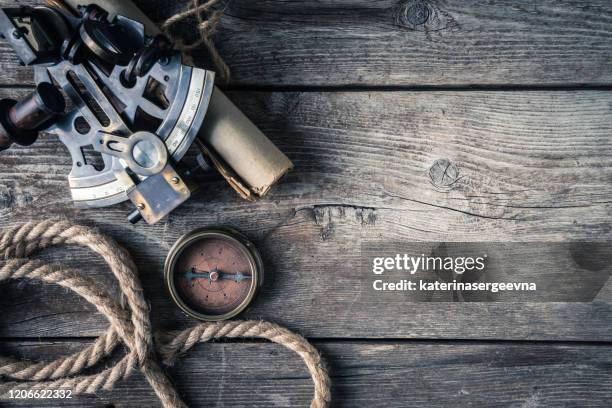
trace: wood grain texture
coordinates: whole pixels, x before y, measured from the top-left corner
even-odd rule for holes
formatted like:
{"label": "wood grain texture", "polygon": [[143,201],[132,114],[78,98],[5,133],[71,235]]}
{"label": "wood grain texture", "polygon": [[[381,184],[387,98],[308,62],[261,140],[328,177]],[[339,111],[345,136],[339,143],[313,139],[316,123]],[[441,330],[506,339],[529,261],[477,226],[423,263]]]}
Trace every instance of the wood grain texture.
{"label": "wood grain texture", "polygon": [[[228,225],[247,233],[263,254],[267,277],[261,296],[242,317],[273,320],[313,339],[331,366],[335,407],[381,407],[516,406],[612,407],[612,347],[612,284],[608,283],[593,303],[415,303],[396,293],[376,294],[369,288],[372,278],[361,269],[360,243],[373,240],[464,241],[525,241],[612,240],[612,4],[605,0],[536,2],[432,0],[230,1],[215,38],[233,73],[232,90],[363,89],[359,92],[233,92],[229,95],[296,164],[296,169],[265,199],[253,204],[241,201],[218,175],[201,176],[202,191],[158,226],[131,226],[124,221],[131,208],[126,204],[100,210],[77,210],[71,203],[66,177],[70,169],[68,153],[55,138],[46,135],[34,146],[0,153],[0,229],[32,219],[64,217],[98,227],[132,251],[140,269],[155,328],[183,328],[195,324],[173,305],[162,282],[164,256],[175,240],[195,227]],[[311,381],[298,358],[278,346],[260,342],[219,342],[198,346],[169,371],[190,406],[273,407],[307,406],[312,394]],[[47,360],[77,350],[105,330],[107,323],[88,303],[62,288],[20,281],[0,284],[0,353]],[[136,374],[112,392],[63,402],[35,402],[39,407],[158,407],[158,401],[142,377]],[[19,67],[11,50],[3,41],[0,45],[0,98],[22,96],[32,84],[32,69]],[[103,261],[80,249],[44,251],[43,258],[68,264],[101,281],[113,283]],[[188,1],[136,0],[158,22],[182,8]],[[0,0],[0,7],[40,3],[35,0]],[[34,406],[32,400],[21,403],[1,401],[7,407]],[[561,91],[552,89],[584,87],[601,90]],[[468,90],[472,85],[506,92]],[[196,59],[206,63],[204,51]]]}
{"label": "wood grain texture", "polygon": [[[542,406],[569,407],[609,407],[612,403],[609,389],[612,384],[612,348],[608,346],[577,345],[523,344],[460,342],[408,342],[399,344],[388,342],[319,342],[315,344],[325,355],[330,367],[333,383],[334,407],[387,407],[391,408],[469,406],[523,407]],[[199,346],[183,358],[169,372],[189,406],[242,407],[307,407],[312,393],[312,386],[306,370],[290,352],[275,345],[260,343],[214,343]],[[71,407],[144,407],[159,406],[155,396],[141,376],[137,374],[120,384],[113,392],[103,392],[95,397],[82,397],[68,401],[40,402],[37,407]],[[32,358],[51,358],[83,346],[81,342],[40,342],[13,343],[3,346],[0,352]],[[3,401],[3,406],[16,407],[32,405]]]}
{"label": "wood grain texture", "polygon": [[[528,3],[511,1],[409,0],[336,0],[323,2],[315,0],[300,1],[282,0],[233,0],[227,7],[216,37],[220,51],[233,71],[233,84],[237,86],[345,86],[510,85],[612,85],[612,4],[605,0],[574,1],[550,0]],[[0,47],[0,82],[30,83],[32,74],[26,69],[16,69],[14,57],[3,43]],[[187,1],[139,0],[139,4],[154,20],[161,21],[184,7]],[[424,24],[414,24],[413,6],[421,4],[430,16]],[[15,5],[13,0],[1,0],[0,6]],[[38,3],[32,0],[22,1],[22,4]]]}
{"label": "wood grain texture", "polygon": [[[179,236],[198,226],[223,225],[236,227],[252,238],[263,254],[268,277],[262,295],[246,316],[274,320],[311,337],[578,340],[608,341],[611,335],[612,297],[609,286],[593,304],[506,304],[410,303],[400,296],[377,296],[369,291],[370,277],[360,273],[360,242],[366,240],[505,241],[611,240],[612,196],[612,94],[603,91],[541,92],[456,92],[234,93],[230,95],[295,163],[297,168],[265,199],[255,204],[242,202],[219,177],[204,177],[202,192],[159,225],[133,227],[124,222],[130,206],[122,205],[102,210],[75,210],[70,202],[65,176],[69,171],[69,157],[59,142],[47,136],[34,147],[3,151],[0,163],[0,226],[58,215],[93,223],[128,247],[137,259],[157,327],[185,327],[192,323],[171,304],[161,281],[165,253]],[[62,290],[20,285],[4,287],[1,336],[75,336],[99,334],[106,324],[87,305]],[[80,251],[53,257],[64,258],[99,277],[106,274],[99,262]],[[456,180],[450,183],[431,178],[431,169],[445,159],[457,166]],[[17,94],[26,90],[4,89],[2,95]]]}

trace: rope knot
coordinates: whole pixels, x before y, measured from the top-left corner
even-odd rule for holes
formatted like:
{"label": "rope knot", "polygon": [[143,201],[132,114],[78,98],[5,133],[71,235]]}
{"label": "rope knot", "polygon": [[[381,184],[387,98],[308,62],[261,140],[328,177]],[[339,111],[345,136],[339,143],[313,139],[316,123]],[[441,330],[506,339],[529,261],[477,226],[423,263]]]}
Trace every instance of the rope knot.
{"label": "rope knot", "polygon": [[[162,23],[161,28],[163,33],[174,43],[176,48],[182,52],[185,57],[190,52],[204,45],[207,49],[212,60],[220,75],[224,82],[228,83],[230,81],[231,73],[229,68],[220,54],[212,38],[214,33],[223,13],[223,9],[215,9],[219,6],[220,0],[192,0],[186,9],[172,16]],[[191,42],[188,42],[180,36],[173,33],[173,28],[178,24],[194,18],[196,19],[199,38]]]}

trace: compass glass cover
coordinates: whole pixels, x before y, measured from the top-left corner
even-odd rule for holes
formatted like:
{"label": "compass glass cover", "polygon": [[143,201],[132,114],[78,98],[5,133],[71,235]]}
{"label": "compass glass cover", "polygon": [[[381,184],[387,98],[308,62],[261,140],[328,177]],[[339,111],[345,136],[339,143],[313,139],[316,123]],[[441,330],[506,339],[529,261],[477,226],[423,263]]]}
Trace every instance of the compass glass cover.
{"label": "compass glass cover", "polygon": [[179,250],[173,268],[174,288],[182,306],[187,306],[192,314],[197,314],[214,318],[216,316],[224,318],[243,309],[253,296],[256,285],[256,264],[251,254],[243,244],[230,237],[216,235],[192,240]]}

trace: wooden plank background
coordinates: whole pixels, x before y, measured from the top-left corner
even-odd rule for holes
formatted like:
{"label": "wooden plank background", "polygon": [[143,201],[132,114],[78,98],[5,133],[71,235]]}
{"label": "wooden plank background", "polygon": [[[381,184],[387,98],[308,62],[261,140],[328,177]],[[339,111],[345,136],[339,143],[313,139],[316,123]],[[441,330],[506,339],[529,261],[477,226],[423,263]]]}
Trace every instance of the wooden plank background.
{"label": "wooden plank background", "polygon": [[[352,342],[327,341],[314,343],[324,354],[332,367],[334,407],[381,407],[404,408],[408,406],[442,408],[453,406],[578,406],[583,407],[610,406],[612,399],[609,390],[612,385],[610,370],[612,359],[609,347],[597,345],[454,342]],[[168,371],[191,407],[223,406],[245,408],[308,407],[312,393],[312,383],[305,368],[290,352],[275,345],[259,343],[215,343],[198,347]],[[149,407],[158,405],[156,397],[140,374],[135,374],[111,392],[102,392],[95,396],[62,401],[61,407]],[[3,352],[19,352],[26,356],[52,358],[76,351],[85,345],[80,341],[41,341],[4,344]],[[58,403],[41,401],[36,407],[56,407]],[[10,407],[26,407],[27,403],[14,403]]]}
{"label": "wooden plank background", "polygon": [[[217,35],[219,47],[234,72],[229,95],[296,164],[296,169],[265,199],[254,204],[242,202],[218,176],[202,177],[203,191],[158,226],[127,225],[128,204],[101,210],[78,210],[71,206],[66,178],[70,169],[68,153],[56,139],[46,136],[31,148],[16,148],[0,154],[0,228],[30,220],[62,215],[101,228],[131,250],[140,268],[156,328],[181,328],[194,324],[171,304],[162,283],[163,258],[174,241],[195,226],[228,225],[244,231],[263,253],[267,276],[263,293],[244,317],[270,319],[314,339],[330,362],[335,385],[336,406],[582,406],[610,406],[612,290],[609,284],[593,303],[411,303],[399,296],[373,295],[360,269],[360,242],[373,239],[435,241],[523,241],[610,240],[612,207],[612,6],[606,1],[544,1],[537,4],[505,1],[424,1],[432,16],[426,24],[411,26],[405,12],[417,2],[337,0],[292,2],[232,0]],[[188,400],[195,405],[230,406],[306,406],[312,389],[300,362],[276,346],[253,342],[201,346],[171,372]],[[0,285],[0,335],[5,353],[50,359],[82,345],[105,330],[106,321],[85,302],[62,289],[20,282]],[[152,406],[155,399],[141,378],[134,377],[112,393],[68,402],[67,406]],[[17,97],[31,90],[32,70],[18,66],[6,44],[0,44],[0,97]],[[67,261],[102,280],[109,279],[103,264],[79,249],[67,255],[53,250],[44,253],[49,259]],[[186,2],[139,1],[144,10],[159,21]],[[439,162],[455,166],[459,174],[453,183],[439,183],[430,170]],[[261,364],[261,357],[277,359],[285,364]],[[213,377],[210,387],[197,381]],[[2,7],[16,2],[0,0]]]}
{"label": "wooden plank background", "polygon": [[[312,0],[297,1],[286,0],[230,1],[218,32],[219,49],[232,69],[235,86],[262,86],[275,87],[298,86],[371,86],[488,85],[523,86],[609,85],[612,78],[612,63],[609,57],[612,52],[612,5],[608,0],[569,1],[547,0],[535,2],[460,0],[337,0],[324,1]],[[161,21],[184,7],[187,1],[139,0],[138,4],[156,21]],[[13,58],[6,45],[1,45],[0,53],[0,78],[21,84],[30,80],[32,74],[26,69],[14,71]],[[430,18],[425,24],[413,25],[409,11],[417,3],[429,8]],[[36,0],[3,0],[3,4],[37,4]]]}
{"label": "wooden plank background", "polygon": [[[202,192],[160,225],[134,227],[124,222],[129,204],[102,210],[78,211],[72,207],[65,176],[69,171],[69,156],[61,144],[47,137],[32,148],[4,151],[2,160],[14,165],[0,175],[0,182],[6,187],[3,223],[12,224],[26,219],[56,215],[93,220],[129,247],[140,263],[158,322],[191,322],[171,305],[161,281],[164,257],[174,241],[195,226],[226,224],[245,231],[261,247],[269,276],[262,299],[248,316],[271,317],[314,337],[384,337],[609,340],[611,309],[607,303],[579,304],[447,304],[411,303],[396,295],[382,301],[368,289],[368,277],[360,275],[360,240],[381,239],[473,241],[484,240],[555,241],[559,240],[610,239],[612,156],[612,100],[608,92],[523,92],[237,93],[230,95],[292,159],[297,167],[267,199],[254,204],[241,201],[224,183],[212,180]],[[6,332],[18,336],[36,336],[42,325],[45,335],[62,336],[74,333],[74,312],[83,315],[83,302],[69,303],[57,295],[57,310],[49,307],[53,299],[32,297],[33,306],[24,310],[18,301]],[[438,188],[430,180],[430,166],[444,157],[459,167],[460,180],[450,189]],[[85,335],[96,335],[106,322],[89,316],[75,329]],[[76,252],[76,264],[87,254]],[[398,308],[406,309],[408,313],[397,315]],[[308,306],[317,305],[317,314]]]}

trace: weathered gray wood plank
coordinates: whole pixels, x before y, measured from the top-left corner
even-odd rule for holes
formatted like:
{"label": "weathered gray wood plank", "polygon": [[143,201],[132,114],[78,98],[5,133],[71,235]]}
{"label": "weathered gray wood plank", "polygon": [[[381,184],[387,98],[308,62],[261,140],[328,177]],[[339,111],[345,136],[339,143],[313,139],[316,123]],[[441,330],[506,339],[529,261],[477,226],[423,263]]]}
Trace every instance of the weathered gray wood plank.
{"label": "weathered gray wood plank", "polygon": [[[608,346],[574,345],[481,343],[467,342],[412,342],[397,344],[386,342],[364,343],[325,342],[315,344],[325,355],[330,367],[333,383],[334,407],[420,407],[479,406],[513,407],[520,406],[591,407],[609,407],[612,403],[610,388],[612,384],[612,348]],[[265,344],[214,343],[198,346],[169,371],[189,406],[242,407],[307,407],[311,397],[312,385],[300,360],[290,352],[275,345]],[[142,377],[138,374],[119,384],[114,392],[102,392],[96,397],[83,397],[63,402],[36,402],[36,406],[141,407],[158,406],[158,402]],[[51,358],[83,346],[79,343],[53,343],[42,341],[4,345],[1,351],[32,358]],[[33,404],[6,403],[2,404],[8,407],[29,406]]]}
{"label": "weathered gray wood plank", "polygon": [[[612,79],[612,5],[606,0],[575,2],[550,0],[527,4],[506,1],[370,0],[299,1],[279,0],[260,1],[234,0],[229,3],[217,35],[218,47],[232,69],[234,85],[277,86],[369,86],[474,85],[563,85],[572,84],[611,85]],[[32,76],[27,69],[16,69],[14,58],[4,44],[0,48],[0,83],[28,83]],[[139,4],[154,19],[161,21],[186,5],[186,0],[176,2],[140,0]],[[425,24],[412,25],[415,20],[414,12],[420,4],[430,16]],[[1,6],[16,4],[9,0],[1,0]],[[30,0],[19,3],[37,3]]]}
{"label": "weathered gray wood plank", "polygon": [[[400,297],[380,298],[369,291],[370,278],[360,272],[359,244],[363,239],[457,241],[509,241],[610,240],[612,207],[612,94],[601,91],[580,92],[435,92],[343,93],[234,93],[230,95],[293,160],[297,167],[266,199],[254,204],[243,202],[218,178],[205,178],[203,192],[160,225],[134,227],[123,222],[130,206],[119,206],[104,210],[76,210],[71,206],[65,176],[69,171],[69,156],[58,141],[44,137],[35,147],[11,150],[0,155],[0,226],[59,215],[94,223],[129,247],[139,264],[157,326],[184,327],[192,323],[172,305],[161,282],[164,256],[176,238],[197,226],[226,225],[238,228],[251,237],[262,251],[268,274],[263,294],[247,315],[278,321],[311,337],[515,339],[575,339],[603,341],[611,339],[612,297],[609,289],[594,304],[487,304],[409,303]],[[3,311],[0,336],[57,336],[96,335],[106,326],[103,319],[66,291],[20,285],[21,289],[3,285],[0,303]],[[438,159],[448,159],[459,168],[459,179],[449,187],[435,186],[429,170]],[[100,277],[106,274],[99,263],[83,252],[60,256]],[[21,93],[18,89],[4,90],[1,95]]]}

